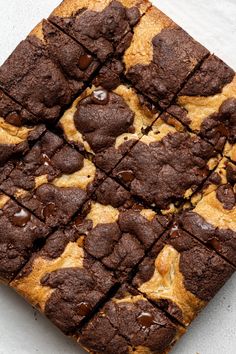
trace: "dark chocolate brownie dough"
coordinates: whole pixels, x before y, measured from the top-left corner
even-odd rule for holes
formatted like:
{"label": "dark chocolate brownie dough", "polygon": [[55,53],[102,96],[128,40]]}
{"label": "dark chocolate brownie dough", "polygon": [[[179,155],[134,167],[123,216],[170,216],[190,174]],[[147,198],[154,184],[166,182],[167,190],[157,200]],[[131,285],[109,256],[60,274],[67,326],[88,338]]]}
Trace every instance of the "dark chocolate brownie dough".
{"label": "dark chocolate brownie dough", "polygon": [[40,241],[46,238],[50,230],[40,221],[28,211],[20,206],[4,194],[0,193],[0,280],[7,283],[13,279],[30,258],[33,251],[37,250],[38,245],[40,245]]}
{"label": "dark chocolate brownie dough", "polygon": [[66,77],[73,94],[76,94],[82,90],[86,81],[88,81],[99,65],[98,61],[79,44],[74,40],[48,21],[44,20],[39,24],[35,28],[28,37],[31,43],[41,49],[43,48],[52,61],[56,63]]}
{"label": "dark chocolate brownie dough", "polygon": [[165,314],[155,307],[138,292],[128,285],[124,284],[114,297],[102,308],[82,331],[79,342],[83,347],[91,353],[115,354],[142,353],[167,353],[178,338],[184,333],[184,329],[179,326],[175,325],[167,318]]}
{"label": "dark chocolate brownie dough", "polygon": [[140,204],[135,203],[130,194],[122,187],[112,179],[108,178],[96,191],[88,205],[84,207],[84,213],[78,216],[75,222],[78,232],[82,235],[86,235],[84,242],[84,249],[95,258],[101,261],[107,268],[112,270],[120,281],[127,278],[130,274],[132,270],[144,256],[146,252],[161,235],[168,224],[168,218],[157,214],[150,209],[146,209]]}
{"label": "dark chocolate brownie dough", "polygon": [[230,144],[236,144],[236,79],[234,70],[232,69],[216,56],[212,55],[207,58],[189,81],[188,81],[179,94],[175,104],[167,110],[196,133],[199,134],[213,144],[217,148],[222,151],[227,139]]}
{"label": "dark chocolate brownie dough", "polygon": [[198,43],[194,39],[159,10],[153,7],[148,10],[134,30],[134,35],[130,46],[126,51],[124,57],[124,61],[126,69],[126,76],[138,90],[165,109],[171,102],[174,97],[181,88],[188,77],[208,54],[208,50]]}
{"label": "dark chocolate brownie dough", "polygon": [[126,157],[120,162],[113,172],[113,176],[117,178],[125,185],[129,188],[132,194],[141,198],[147,203],[152,206],[154,205],[166,212],[173,212],[184,199],[188,199],[197,188],[203,183],[217,163],[217,155],[213,146],[195,135],[191,134],[170,116],[164,113],[153,125],[151,131],[140,140],[130,151]]}
{"label": "dark chocolate brownie dough", "polygon": [[12,97],[40,119],[43,121],[50,121],[56,119],[60,115],[62,107],[64,107],[70,103],[72,98],[72,92],[69,83],[57,64],[48,57],[44,49],[33,45],[29,38],[20,43],[11,55],[0,68],[0,86]]}
{"label": "dark chocolate brownie dough", "polygon": [[178,224],[174,224],[170,230],[165,233],[155,245],[150,253],[141,264],[138,272],[134,279],[133,284],[139,290],[174,317],[185,325],[189,325],[199,312],[214,296],[217,292],[234,272],[234,268],[220,257],[213,251],[207,248],[187,233],[180,228]]}
{"label": "dark chocolate brownie dough", "polygon": [[69,227],[63,230],[59,230],[50,236],[42,250],[34,255],[24,269],[20,272],[18,276],[11,284],[12,287],[47,316],[57,327],[67,334],[74,334],[79,328],[83,320],[90,315],[98,303],[103,300],[107,293],[115,283],[111,272],[107,271],[100,263],[87,254],[83,246],[83,239],[73,227]]}
{"label": "dark chocolate brownie dough", "polygon": [[61,138],[51,132],[47,131],[43,137],[38,141],[27,155],[17,163],[7,180],[6,179],[0,188],[10,195],[15,197],[21,204],[28,208],[49,225],[53,227],[55,226],[67,224],[71,218],[79,209],[104,177],[102,173],[97,169],[92,162],[85,158],[77,151],[73,148],[65,143]]}
{"label": "dark chocolate brownie dough", "polygon": [[[104,171],[108,173],[117,165],[122,158],[138,140],[158,117],[159,112],[146,105],[134,89],[125,84],[121,84],[113,90],[108,90],[102,87],[93,87],[85,90],[82,95],[75,100],[70,109],[67,110],[59,121],[59,127],[62,131],[65,138],[69,143],[75,146],[82,151],[85,151],[92,155],[93,160],[96,165]],[[119,70],[114,62],[114,72]],[[101,80],[98,78],[97,84]]]}
{"label": "dark chocolate brownie dough", "polygon": [[101,61],[105,61],[110,54],[121,54],[129,45],[132,38],[132,28],[138,23],[141,14],[150,4],[145,1],[130,1],[126,8],[126,1],[119,1],[114,0],[101,2],[97,1],[93,2],[89,1],[84,1],[80,3],[76,2],[69,4],[63,3],[55,10],[53,12],[49,18],[50,21],[54,23],[88,49],[92,53],[96,55]]}
{"label": "dark chocolate brownie dough", "polygon": [[213,249],[235,266],[236,266],[236,166],[224,157],[215,171],[206,182],[200,193],[200,199],[192,209],[186,210],[182,213],[181,218],[182,227]]}

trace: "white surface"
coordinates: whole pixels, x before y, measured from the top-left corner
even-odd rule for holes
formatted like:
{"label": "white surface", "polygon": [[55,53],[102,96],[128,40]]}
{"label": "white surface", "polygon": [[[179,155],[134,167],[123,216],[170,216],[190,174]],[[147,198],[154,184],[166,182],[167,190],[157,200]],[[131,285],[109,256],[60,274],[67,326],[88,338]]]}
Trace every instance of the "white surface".
{"label": "white surface", "polygon": [[[66,338],[45,319],[35,311],[12,291],[0,285],[0,354],[69,354],[82,353],[75,344]],[[236,42],[235,38],[236,32],[236,0],[160,0],[153,2],[157,5],[192,35],[211,50],[222,58],[236,70]],[[227,284],[193,324],[188,333],[173,350],[173,354],[236,354],[236,274]],[[15,47],[42,18],[47,16],[59,2],[58,0],[9,0],[0,0],[0,64],[4,61]]]}

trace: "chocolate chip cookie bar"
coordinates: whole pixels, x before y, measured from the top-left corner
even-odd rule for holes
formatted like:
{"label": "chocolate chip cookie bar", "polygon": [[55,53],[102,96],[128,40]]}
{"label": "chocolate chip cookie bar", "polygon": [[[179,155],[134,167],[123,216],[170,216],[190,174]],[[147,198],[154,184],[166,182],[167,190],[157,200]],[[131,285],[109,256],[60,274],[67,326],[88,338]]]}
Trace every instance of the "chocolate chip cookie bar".
{"label": "chocolate chip cookie bar", "polygon": [[234,268],[213,251],[207,248],[187,233],[180,228],[178,224],[174,224],[171,229],[167,231],[155,245],[149,254],[140,265],[139,270],[133,281],[134,286],[151,300],[185,326],[189,324],[206,305],[234,272]]}
{"label": "chocolate chip cookie bar", "polygon": [[99,171],[91,161],[85,158],[80,153],[64,142],[62,138],[47,130],[42,138],[35,144],[31,150],[25,157],[18,161],[15,167],[11,172],[8,178],[4,181],[0,187],[5,193],[12,196],[21,204],[29,209],[49,226],[53,227],[67,224],[73,216],[85,202],[96,186],[101,182],[104,177],[103,173]]}
{"label": "chocolate chip cookie bar", "polygon": [[104,353],[111,354],[115,351],[117,354],[130,353],[145,353],[149,354],[160,353],[167,354],[176,341],[183,335],[185,330],[180,326],[173,323],[165,314],[155,307],[143,296],[131,286],[124,284],[114,297],[101,309],[83,330],[79,338],[79,343],[90,353]]}
{"label": "chocolate chip cookie bar", "polygon": [[63,229],[59,229],[49,237],[45,245],[40,252],[36,253],[15,279],[10,285],[34,306],[42,312],[59,328],[65,333],[71,335],[78,330],[84,319],[91,314],[93,310],[115,284],[115,281],[111,273],[104,268],[100,262],[95,260],[87,254],[83,246],[84,240],[73,226]]}
{"label": "chocolate chip cookie bar", "polygon": [[184,229],[185,229],[200,240],[212,248],[235,266],[236,266],[236,190],[236,166],[224,157],[217,168],[205,184],[202,190],[193,199],[194,207],[188,210],[185,210],[181,216],[181,221]]}
{"label": "chocolate chip cookie bar", "polygon": [[140,198],[153,207],[157,207],[164,213],[172,213],[176,211],[183,201],[189,199],[196,189],[204,182],[218,162],[220,157],[212,145],[194,134],[187,131],[184,126],[170,115],[165,113],[154,123],[149,133],[143,136],[139,141],[113,171],[113,176],[128,188],[131,192],[131,194]]}
{"label": "chocolate chip cookie bar", "polygon": [[152,110],[149,106],[145,105],[135,90],[127,85],[121,84],[113,90],[108,90],[101,86],[89,88],[84,91],[83,94],[76,99],[70,109],[67,110],[59,121],[59,126],[62,130],[67,141],[75,146],[81,151],[85,151],[91,155],[96,166],[108,173],[119,163],[122,158],[138,140],[142,137],[145,132],[154,122],[157,118],[159,114],[158,110]]}
{"label": "chocolate chip cookie bar", "polygon": [[50,231],[50,229],[31,213],[27,209],[23,208],[18,204],[6,195],[0,192],[0,281],[6,283],[10,282],[27,262],[30,258],[33,251],[36,251],[42,242],[46,238]]}

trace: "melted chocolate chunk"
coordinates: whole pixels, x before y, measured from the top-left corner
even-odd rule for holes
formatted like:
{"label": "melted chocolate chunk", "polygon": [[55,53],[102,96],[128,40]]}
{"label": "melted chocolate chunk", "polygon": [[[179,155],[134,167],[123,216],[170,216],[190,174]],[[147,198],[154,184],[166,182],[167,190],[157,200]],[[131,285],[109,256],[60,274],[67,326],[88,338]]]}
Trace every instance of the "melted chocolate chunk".
{"label": "melted chocolate chunk", "polygon": [[142,141],[138,142],[130,152],[114,170],[113,175],[121,180],[126,185],[130,188],[131,193],[141,198],[151,205],[155,203],[159,208],[163,209],[168,208],[169,204],[181,202],[186,191],[191,188],[193,192],[205,180],[209,173],[207,165],[208,161],[211,157],[215,156],[215,152],[212,146],[196,136],[191,136],[187,133],[177,132],[176,133],[167,135],[160,142],[153,142],[148,145],[144,144]]}
{"label": "melted chocolate chunk", "polygon": [[91,53],[96,54],[101,61],[105,61],[108,56],[114,52],[122,53],[126,49],[130,42],[130,40],[124,40],[127,35],[131,36],[131,27],[137,23],[140,17],[139,9],[135,8],[126,9],[120,2],[113,0],[103,11],[98,12],[85,9],[74,14],[73,16],[65,18],[53,16],[49,19],[87,48]]}
{"label": "melted chocolate chunk", "polygon": [[159,103],[161,107],[166,108],[170,103],[174,96],[180,88],[184,81],[202,59],[207,55],[208,51],[198,43],[193,40],[187,33],[180,28],[169,28],[161,31],[161,33],[154,37],[152,42],[153,46],[153,57],[152,62],[148,65],[144,65],[138,64],[128,70],[127,77],[137,88],[141,92],[155,102]]}
{"label": "melted chocolate chunk", "polygon": [[89,144],[95,153],[99,152],[114,145],[117,137],[126,132],[129,132],[133,126],[134,114],[130,109],[123,99],[123,98],[113,93],[109,93],[105,90],[100,90],[100,89],[93,92],[93,94],[80,101],[77,107],[77,110],[74,117],[76,127],[83,135],[85,139]]}
{"label": "melted chocolate chunk", "polygon": [[80,69],[84,71],[85,70],[86,70],[93,61],[93,60],[92,56],[88,54],[83,54],[85,55],[81,55],[79,59],[79,63],[78,64]]}
{"label": "melted chocolate chunk", "polygon": [[29,222],[31,218],[31,214],[26,210],[25,209],[21,209],[21,210],[15,213],[11,219],[12,223],[16,226],[23,227]]}
{"label": "melted chocolate chunk", "polygon": [[150,327],[155,323],[154,320],[154,316],[151,314],[147,312],[142,312],[137,318],[137,322],[143,327],[149,328]]}

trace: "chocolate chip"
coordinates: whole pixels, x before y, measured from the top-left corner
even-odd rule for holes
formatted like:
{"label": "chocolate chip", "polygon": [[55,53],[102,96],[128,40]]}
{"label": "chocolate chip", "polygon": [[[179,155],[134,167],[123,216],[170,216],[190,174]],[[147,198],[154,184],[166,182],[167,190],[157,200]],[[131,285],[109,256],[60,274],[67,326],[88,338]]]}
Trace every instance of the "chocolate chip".
{"label": "chocolate chip", "polygon": [[93,92],[91,97],[94,102],[94,103],[98,104],[105,105],[108,103],[109,99],[109,94],[107,90],[103,89],[98,89]]}
{"label": "chocolate chip", "polygon": [[8,123],[9,123],[15,126],[20,127],[22,124],[22,119],[20,115],[16,112],[12,112],[10,113],[9,113],[6,119]]}
{"label": "chocolate chip", "polygon": [[92,56],[88,54],[83,54],[85,55],[81,55],[79,59],[79,63],[78,64],[80,69],[82,70],[86,70],[92,62],[93,60]]}
{"label": "chocolate chip", "polygon": [[14,225],[16,226],[23,227],[29,222],[31,218],[31,214],[26,210],[25,209],[21,209],[20,211],[15,213],[12,218],[11,220]]}
{"label": "chocolate chip", "polygon": [[91,308],[90,304],[84,301],[84,302],[79,303],[78,306],[78,314],[81,316],[88,316],[90,313],[92,309]]}
{"label": "chocolate chip", "polygon": [[135,176],[133,172],[134,171],[128,170],[127,171],[123,171],[119,172],[118,177],[124,181],[124,182],[129,183],[127,182],[132,182],[134,180]]}
{"label": "chocolate chip", "polygon": [[43,216],[45,219],[51,217],[49,216],[53,216],[56,212],[56,205],[54,203],[50,203],[46,205],[43,210]]}
{"label": "chocolate chip", "polygon": [[154,324],[155,324],[153,315],[147,312],[143,312],[138,316],[137,321],[142,327],[150,327]]}

